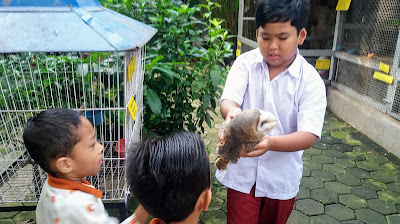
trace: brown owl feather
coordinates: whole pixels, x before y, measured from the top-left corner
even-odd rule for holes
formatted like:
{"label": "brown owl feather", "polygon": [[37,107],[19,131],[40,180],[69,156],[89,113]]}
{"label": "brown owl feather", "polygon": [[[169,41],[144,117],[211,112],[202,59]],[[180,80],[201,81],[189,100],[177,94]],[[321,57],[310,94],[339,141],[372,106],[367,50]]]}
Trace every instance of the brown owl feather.
{"label": "brown owl feather", "polygon": [[275,126],[277,122],[273,114],[268,112],[255,109],[248,110],[245,110],[237,115],[232,119],[222,123],[221,127],[225,137],[223,142],[219,142],[217,150],[217,157],[215,165],[219,169],[226,169],[229,162],[233,163],[237,163],[241,153],[244,152],[251,152],[258,143],[265,135],[269,131]]}

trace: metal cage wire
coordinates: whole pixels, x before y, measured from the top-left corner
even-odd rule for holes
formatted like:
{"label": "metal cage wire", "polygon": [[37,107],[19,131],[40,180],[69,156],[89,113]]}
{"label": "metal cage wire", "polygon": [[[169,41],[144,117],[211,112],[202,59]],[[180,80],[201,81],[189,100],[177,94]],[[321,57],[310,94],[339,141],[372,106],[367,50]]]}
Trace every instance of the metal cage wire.
{"label": "metal cage wire", "polygon": [[[96,135],[99,142],[104,145],[104,162],[99,174],[87,178],[94,186],[104,192],[103,201],[110,201],[126,199],[127,191],[124,166],[125,156],[122,146],[125,140],[126,152],[134,141],[140,140],[143,110],[143,97],[144,47],[133,51],[119,52],[85,52],[0,54],[0,151],[0,202],[37,202],[42,185],[46,179],[46,173],[31,161],[22,141],[22,134],[27,120],[39,112],[49,108],[63,107],[75,110],[88,118],[94,126]],[[135,99],[138,110],[134,121],[126,108],[131,98]],[[135,57],[135,70],[129,82],[128,65]],[[118,143],[121,147],[117,148]]]}
{"label": "metal cage wire", "polygon": [[350,53],[366,57],[370,53],[374,53],[376,58],[381,61],[391,64],[395,53],[395,48],[398,37],[400,22],[400,4],[398,0],[371,0],[367,1],[356,1],[352,3],[346,17],[346,21],[344,25],[344,39],[341,44],[344,49]]}
{"label": "metal cage wire", "polygon": [[[343,36],[336,48],[337,51],[343,51],[335,54],[339,59],[337,65],[337,71],[335,81],[345,87],[357,92],[353,96],[380,111],[400,120],[399,105],[400,98],[398,81],[399,67],[400,22],[400,2],[397,0],[370,0],[368,1],[356,1],[351,3],[349,11],[344,16],[345,20],[343,24],[342,31]],[[374,72],[379,71],[379,65],[381,62],[388,64],[391,68],[388,75],[393,76],[394,80],[393,84],[386,83],[373,78]]]}

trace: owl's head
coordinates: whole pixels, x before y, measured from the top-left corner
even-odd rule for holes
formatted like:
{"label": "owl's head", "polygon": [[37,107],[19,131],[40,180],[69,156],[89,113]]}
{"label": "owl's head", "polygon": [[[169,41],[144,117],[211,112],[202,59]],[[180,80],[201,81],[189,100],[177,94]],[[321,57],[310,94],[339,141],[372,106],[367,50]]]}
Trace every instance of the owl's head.
{"label": "owl's head", "polygon": [[277,120],[273,114],[269,112],[261,110],[258,110],[260,113],[259,119],[257,123],[257,132],[263,133],[267,133],[268,132],[274,128],[277,122]]}

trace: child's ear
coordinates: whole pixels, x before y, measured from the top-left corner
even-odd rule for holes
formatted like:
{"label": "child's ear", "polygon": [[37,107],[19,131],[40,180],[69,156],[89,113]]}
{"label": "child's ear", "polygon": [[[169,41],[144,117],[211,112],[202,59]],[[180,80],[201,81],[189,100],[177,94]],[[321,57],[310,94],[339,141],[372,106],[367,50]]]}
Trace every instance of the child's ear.
{"label": "child's ear", "polygon": [[302,45],[303,44],[305,39],[306,39],[307,33],[306,29],[304,28],[302,28],[299,33],[298,38],[298,45]]}
{"label": "child's ear", "polygon": [[69,158],[67,157],[59,157],[55,162],[55,166],[58,172],[65,174],[71,172],[72,170],[71,162]]}
{"label": "child's ear", "polygon": [[208,189],[202,192],[197,201],[196,206],[199,210],[204,211],[208,210],[209,204],[210,204],[212,195],[211,188]]}

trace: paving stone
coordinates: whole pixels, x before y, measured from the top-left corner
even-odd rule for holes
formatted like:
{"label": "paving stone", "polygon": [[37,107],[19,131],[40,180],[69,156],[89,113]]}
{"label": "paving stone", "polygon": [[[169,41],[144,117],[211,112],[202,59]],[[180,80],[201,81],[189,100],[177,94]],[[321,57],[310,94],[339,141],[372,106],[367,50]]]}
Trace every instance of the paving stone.
{"label": "paving stone", "polygon": [[311,221],[309,221],[309,217],[296,210],[293,210],[286,224],[307,224]]}
{"label": "paving stone", "polygon": [[386,164],[381,164],[380,166],[380,170],[387,171],[392,173],[397,174],[400,172],[400,167],[392,163],[384,163]]}
{"label": "paving stone", "polygon": [[221,199],[217,197],[213,197],[209,206],[208,210],[211,211],[222,209],[221,208],[224,203],[224,200]]}
{"label": "paving stone", "polygon": [[319,216],[314,216],[310,217],[310,224],[340,224],[340,222],[333,218],[327,215],[317,215]]}
{"label": "paving stone", "polygon": [[325,185],[325,189],[335,192],[339,194],[346,194],[351,192],[350,187],[346,185],[339,182],[326,182]]}
{"label": "paving stone", "polygon": [[341,224],[366,224],[358,220],[350,220],[348,221],[341,222]]}
{"label": "paving stone", "polygon": [[376,190],[374,190],[370,188],[363,186],[356,186],[351,188],[351,193],[361,198],[366,199],[373,199],[378,197]]}
{"label": "paving stone", "polygon": [[321,150],[313,147],[305,150],[304,150],[303,154],[308,155],[316,155],[321,154]]}
{"label": "paving stone", "polygon": [[359,141],[355,139],[354,140],[351,136],[347,136],[349,137],[342,139],[342,141],[343,143],[348,145],[351,146],[359,146],[363,144]]}
{"label": "paving stone", "polygon": [[13,202],[9,203],[3,203],[2,202],[1,207],[12,207],[23,206],[23,203],[19,202]]}
{"label": "paving stone", "polygon": [[344,157],[353,161],[362,161],[366,160],[365,153],[361,152],[356,152],[352,151],[354,152],[349,152],[343,153],[343,155]]}
{"label": "paving stone", "polygon": [[35,221],[36,219],[35,211],[20,211],[22,212],[18,212],[20,213],[16,215],[13,219],[15,223],[20,223],[24,221],[29,220],[31,219]]}
{"label": "paving stone", "polygon": [[336,179],[335,176],[335,175],[328,171],[322,170],[315,170],[310,172],[312,176],[324,181],[332,181]]}
{"label": "paving stone", "polygon": [[310,189],[300,186],[299,189],[299,191],[296,196],[295,199],[298,200],[306,198],[309,198],[310,196]]}
{"label": "paving stone", "polygon": [[396,214],[394,215],[390,215],[386,216],[387,224],[399,224],[400,222],[400,214]]}
{"label": "paving stone", "polygon": [[385,201],[381,199],[372,199],[367,201],[370,208],[384,215],[387,215],[397,213],[397,209],[396,206],[392,203]]}
{"label": "paving stone", "polygon": [[325,170],[335,174],[344,174],[346,173],[346,169],[344,167],[334,164],[323,164],[323,170]]}
{"label": "paving stone", "polygon": [[323,164],[332,164],[333,162],[333,158],[322,155],[312,155],[312,157],[311,157],[313,161]]}
{"label": "paving stone", "polygon": [[348,133],[342,130],[339,131],[333,131],[331,132],[331,136],[335,137],[341,140],[341,142],[344,141],[342,140],[348,136]]}
{"label": "paving stone", "polygon": [[344,144],[333,144],[332,147],[332,149],[336,150],[343,153],[347,152],[351,152],[352,151],[352,147],[348,145]]}
{"label": "paving stone", "polygon": [[308,154],[303,153],[302,158],[303,161],[310,161],[311,160],[311,156],[312,155]]}
{"label": "paving stone", "polygon": [[2,219],[6,219],[11,218],[11,219],[16,216],[19,212],[17,211],[13,212],[0,212],[0,222]]}
{"label": "paving stone", "polygon": [[296,209],[304,214],[309,215],[316,215],[323,214],[324,210],[324,205],[311,199],[303,199],[301,200],[296,201]]}
{"label": "paving stone", "polygon": [[358,209],[360,210],[356,210],[356,218],[366,223],[367,224],[386,224],[386,218],[381,214],[370,209]]}
{"label": "paving stone", "polygon": [[379,165],[370,161],[366,161],[368,160],[364,161],[357,161],[356,164],[357,167],[368,171],[375,171],[379,169]]}
{"label": "paving stone", "polygon": [[226,223],[226,215],[223,211],[219,210],[214,210],[216,211],[209,211],[204,213],[200,220],[201,223],[206,224],[217,224]]}
{"label": "paving stone", "polygon": [[391,183],[397,181],[397,176],[392,173],[384,171],[375,171],[370,173],[372,178],[382,182],[385,183]]}
{"label": "paving stone", "polygon": [[354,211],[351,209],[344,206],[340,204],[333,204],[329,205],[326,205],[325,208],[325,213],[330,216],[340,221],[351,220],[355,218]]}
{"label": "paving stone", "polygon": [[397,204],[400,204],[400,194],[397,193],[389,190],[382,190],[384,191],[379,191],[377,192],[379,199],[381,199],[385,201]]}
{"label": "paving stone", "polygon": [[388,189],[394,192],[399,193],[400,193],[400,183],[398,182],[394,183],[392,183],[386,184],[387,188]]}
{"label": "paving stone", "polygon": [[361,180],[361,184],[364,186],[366,186],[372,189],[377,190],[382,190],[387,189],[386,184],[381,182],[374,179],[363,179],[365,180]]}
{"label": "paving stone", "polygon": [[327,150],[332,148],[332,145],[328,143],[320,141],[316,143],[315,143],[313,147],[314,148],[323,150]]}
{"label": "paving stone", "polygon": [[330,136],[325,136],[321,138],[320,142],[328,143],[329,144],[333,144],[340,143],[341,141],[340,139]]}
{"label": "paving stone", "polygon": [[361,198],[351,194],[346,194],[348,195],[339,195],[339,201],[340,203],[353,209],[356,209],[363,208],[367,207],[367,201]]}
{"label": "paving stone", "polygon": [[321,170],[322,168],[322,164],[318,163],[314,161],[310,160],[311,161],[303,161],[304,168],[305,167],[306,167],[310,170]]}
{"label": "paving stone", "polygon": [[360,179],[349,174],[336,174],[336,177],[337,181],[338,181],[345,184],[349,186],[356,186],[361,184]]}
{"label": "paving stone", "polygon": [[334,159],[334,164],[344,167],[349,168],[355,167],[355,165],[356,167],[355,162],[345,158],[338,158]]}
{"label": "paving stone", "polygon": [[313,189],[315,190],[311,190],[311,198],[312,198],[317,201],[326,205],[338,202],[338,197],[337,193],[324,189]]}
{"label": "paving stone", "polygon": [[323,155],[333,158],[339,158],[343,157],[343,153],[342,153],[338,151],[334,150],[330,149],[332,150],[324,150],[322,151],[322,155]]}
{"label": "paving stone", "polygon": [[362,169],[355,167],[353,168],[351,168],[347,169],[347,173],[356,177],[361,178],[359,179],[364,179],[371,178],[371,176],[370,172],[363,169]]}
{"label": "paving stone", "polygon": [[227,191],[226,187],[221,187],[217,189],[216,189],[214,193],[213,191],[213,196],[217,197],[225,201],[227,196]]}
{"label": "paving stone", "polygon": [[303,171],[302,175],[303,177],[307,177],[311,175],[311,171],[306,167],[303,167]]}
{"label": "paving stone", "polygon": [[353,134],[353,139],[354,138],[361,141],[363,144],[360,146],[358,146],[354,147],[354,150],[365,152],[370,152],[368,153],[380,151],[382,152],[386,150],[382,150],[382,148],[370,139],[367,137],[366,137],[363,139],[358,139],[356,135],[362,133],[358,133],[354,135]]}
{"label": "paving stone", "polygon": [[368,154],[368,153],[365,155],[367,160],[374,163],[379,164],[383,164],[388,162],[388,159],[384,156],[374,152],[375,153],[372,153]]}
{"label": "paving stone", "polygon": [[318,179],[314,177],[303,177],[301,181],[300,185],[305,187],[309,189],[314,189],[323,188],[324,186],[323,181]]}

